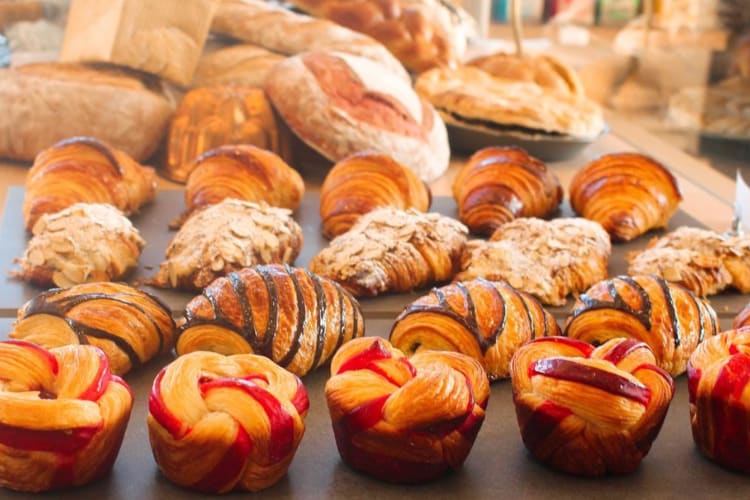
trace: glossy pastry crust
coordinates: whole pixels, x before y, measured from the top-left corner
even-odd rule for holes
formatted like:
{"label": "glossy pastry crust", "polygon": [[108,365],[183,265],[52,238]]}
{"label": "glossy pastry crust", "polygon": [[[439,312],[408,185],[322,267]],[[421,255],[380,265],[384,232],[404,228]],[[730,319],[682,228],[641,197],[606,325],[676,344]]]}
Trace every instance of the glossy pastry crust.
{"label": "glossy pastry crust", "polygon": [[549,337],[536,340],[520,348],[511,362],[513,395],[519,427],[525,445],[536,459],[552,468],[571,474],[585,476],[600,476],[608,474],[627,474],[633,472],[648,452],[661,427],[674,393],[674,384],[670,375],[656,365],[654,355],[646,344],[632,339],[612,339],[595,348],[587,343],[562,337]]}
{"label": "glossy pastry crust", "polygon": [[563,192],[558,178],[548,170],[544,163],[529,155],[525,150],[515,147],[488,147],[474,153],[459,171],[453,183],[452,192],[459,209],[459,219],[474,233],[489,236],[501,225],[518,217],[534,217],[545,218],[555,212],[562,200]]}
{"label": "glossy pastry crust", "polygon": [[27,231],[31,231],[37,220],[43,215],[57,212],[76,203],[107,203],[116,207],[126,215],[136,212],[140,206],[154,199],[156,192],[156,177],[153,168],[141,166],[125,153],[115,149],[92,137],[74,137],[59,142],[39,153],[26,177],[24,199],[22,208]]}
{"label": "glossy pastry crust", "polygon": [[230,491],[257,491],[272,486],[285,475],[305,431],[304,421],[309,405],[307,393],[299,378],[263,357],[250,354],[227,356],[209,352],[195,352],[178,358],[157,374],[149,398],[148,430],[153,455],[162,473],[170,480],[182,486],[208,494],[224,493]]}
{"label": "glossy pastry crust", "polygon": [[654,159],[638,153],[618,153],[605,155],[588,164],[578,171],[571,182],[570,191],[570,200],[573,210],[584,217],[598,222],[605,228],[614,241],[629,241],[655,228],[665,227],[681,201],[682,197],[676,180],[669,170]]}
{"label": "glossy pastry crust", "polygon": [[365,325],[358,302],[336,283],[317,276],[304,269],[278,265],[246,268],[214,281],[186,305],[184,320],[180,322],[176,350],[179,355],[201,350],[230,354],[251,353],[266,356],[284,368],[300,376],[304,375],[327,362],[338,349],[354,338],[364,335]]}
{"label": "glossy pastry crust", "polygon": [[548,54],[543,54],[531,56],[526,54],[520,58],[515,54],[499,52],[469,60],[466,65],[476,67],[497,78],[519,81],[533,82],[542,87],[565,93],[581,96],[585,94],[584,87],[575,70]]}
{"label": "glossy pastry crust", "polygon": [[320,194],[320,212],[324,236],[331,238],[348,231],[361,216],[377,208],[388,207],[404,210],[411,208],[424,212],[428,210],[431,202],[431,193],[426,184],[409,169],[385,154],[363,152],[351,156],[340,161],[330,170],[323,183]]}
{"label": "glossy pastry crust", "polygon": [[127,383],[111,373],[107,359],[102,351],[92,346],[66,346],[48,350],[31,343],[22,341],[7,341],[0,344],[0,486],[24,492],[43,492],[86,484],[107,474],[115,462],[131,412],[133,398]]}
{"label": "glossy pastry crust", "polygon": [[467,356],[452,352],[421,352],[408,359],[384,339],[367,337],[345,344],[331,362],[331,378],[327,381],[325,390],[338,450],[343,460],[354,469],[388,482],[417,483],[432,480],[463,464],[481,427],[490,392],[486,375],[478,362]]}
{"label": "glossy pastry crust", "polygon": [[175,325],[168,308],[157,299],[143,291],[124,284],[100,282],[77,285],[66,289],[53,289],[40,294],[23,305],[18,312],[17,318],[9,337],[32,342],[49,349],[66,345],[93,345],[101,349],[107,356],[112,372],[118,375],[122,375],[148,361],[159,354],[167,352],[173,347]]}
{"label": "glossy pastry crust", "polygon": [[631,338],[647,343],[652,350],[658,365],[675,377],[684,372],[689,357],[699,343],[717,334],[719,326],[716,313],[707,302],[697,297],[685,288],[653,275],[621,276],[595,284],[579,297],[563,329],[565,336],[595,344],[617,337]]}
{"label": "glossy pastry crust", "polygon": [[535,338],[561,334],[555,319],[532,296],[518,291],[505,282],[491,282],[481,278],[467,282],[459,282],[433,290],[411,304],[398,316],[390,334],[390,343],[408,356],[427,350],[455,351],[476,359],[486,371],[490,381],[508,377],[510,359],[520,346]]}

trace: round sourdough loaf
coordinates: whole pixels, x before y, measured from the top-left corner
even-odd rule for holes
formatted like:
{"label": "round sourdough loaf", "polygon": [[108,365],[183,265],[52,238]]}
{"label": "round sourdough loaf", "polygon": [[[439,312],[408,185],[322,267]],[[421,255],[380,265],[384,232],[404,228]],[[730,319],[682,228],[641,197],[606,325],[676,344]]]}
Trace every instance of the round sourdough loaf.
{"label": "round sourdough loaf", "polygon": [[338,161],[352,154],[367,150],[387,154],[411,169],[425,181],[429,182],[442,174],[448,167],[450,153],[445,125],[432,106],[418,97],[408,83],[389,74],[389,70],[380,64],[364,58],[336,52],[319,52],[315,51],[291,57],[275,65],[266,79],[265,89],[273,104],[292,130],[304,142],[330,160]]}

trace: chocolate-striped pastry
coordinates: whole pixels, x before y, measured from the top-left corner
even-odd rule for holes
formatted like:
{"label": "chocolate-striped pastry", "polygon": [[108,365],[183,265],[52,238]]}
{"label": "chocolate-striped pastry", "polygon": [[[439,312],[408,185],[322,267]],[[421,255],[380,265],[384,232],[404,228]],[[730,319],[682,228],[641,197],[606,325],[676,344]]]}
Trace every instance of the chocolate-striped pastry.
{"label": "chocolate-striped pastry", "polygon": [[200,350],[229,354],[253,353],[265,356],[292,372],[301,376],[325,363],[343,343],[364,334],[364,322],[358,302],[338,284],[300,268],[278,265],[269,265],[243,269],[214,281],[187,304],[184,319],[180,322],[176,350],[178,355]]}

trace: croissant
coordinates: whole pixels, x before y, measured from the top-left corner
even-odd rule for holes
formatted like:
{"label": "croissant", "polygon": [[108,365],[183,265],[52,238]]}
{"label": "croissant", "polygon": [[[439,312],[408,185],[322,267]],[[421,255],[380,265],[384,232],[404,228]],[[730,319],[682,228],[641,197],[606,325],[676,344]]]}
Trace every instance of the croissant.
{"label": "croissant", "polygon": [[687,368],[691,423],[693,438],[698,448],[706,457],[726,467],[750,474],[750,437],[747,431],[750,418],[750,399],[747,389],[750,378],[750,329],[742,328],[726,331],[701,343],[690,357]]}
{"label": "croissant", "polygon": [[620,153],[605,155],[583,167],[576,174],[571,182],[570,191],[570,200],[573,210],[584,217],[598,222],[605,228],[614,241],[629,241],[654,228],[665,227],[681,201],[682,197],[675,177],[662,165],[653,159],[639,153]]}
{"label": "croissant", "polygon": [[0,392],[0,486],[25,492],[42,492],[86,484],[107,474],[114,464],[129,420],[133,399],[130,389],[122,379],[111,374],[106,356],[94,346],[66,346],[49,350],[25,341],[0,341],[0,378],[3,382]]}
{"label": "croissant", "polygon": [[197,158],[187,180],[185,191],[186,212],[172,225],[179,226],[194,212],[206,206],[218,203],[225,199],[230,198],[258,203],[264,202],[270,205],[295,210],[299,207],[304,193],[304,183],[299,173],[288,165],[279,157],[273,153],[248,145],[237,145],[233,146],[222,146],[208,151]]}
{"label": "croissant", "polygon": [[358,302],[336,283],[317,276],[304,269],[278,265],[271,265],[243,269],[213,282],[187,304],[184,319],[180,322],[176,350],[178,355],[201,350],[230,354],[252,353],[266,356],[298,376],[302,376],[327,362],[337,349],[347,342],[364,334],[365,325]]}
{"label": "croissant", "polygon": [[595,284],[579,297],[563,329],[565,336],[591,343],[598,344],[615,337],[632,338],[646,343],[653,350],[658,365],[675,377],[683,373],[690,355],[700,342],[717,334],[718,324],[716,313],[709,304],[684,288],[653,275],[621,276]]}
{"label": "croissant", "polygon": [[287,471],[305,430],[304,420],[309,406],[307,392],[298,378],[265,358],[249,354],[228,356],[207,352],[195,352],[177,359],[162,370],[154,380],[149,399],[148,430],[153,455],[162,473],[170,480],[182,486],[205,493],[222,493],[234,490],[257,491],[268,487],[279,481]]}
{"label": "croissant", "polygon": [[465,248],[467,229],[457,221],[435,213],[424,214],[412,209],[405,211],[389,208],[381,208],[368,213],[360,218],[349,231],[337,237],[310,261],[309,268],[313,272],[338,282],[355,296],[373,296],[385,292],[404,292],[427,285],[452,279],[459,267],[461,256]]}
{"label": "croissant", "polygon": [[267,97],[262,89],[240,85],[214,85],[193,89],[186,93],[176,110],[171,122],[168,135],[166,167],[165,175],[178,182],[184,182],[192,169],[195,159],[206,151],[227,144],[248,144],[270,151],[290,159],[290,139],[280,128]]}
{"label": "croissant", "polygon": [[445,350],[456,351],[476,359],[486,371],[490,381],[508,377],[510,360],[515,351],[522,345],[535,338],[550,335],[560,335],[560,330],[553,317],[530,295],[518,291],[506,283],[488,281],[481,278],[467,282],[458,282],[432,291],[411,304],[398,316],[390,334],[390,343],[408,356],[427,350]]}
{"label": "croissant", "polygon": [[156,192],[156,177],[153,168],[141,166],[125,153],[110,147],[97,139],[89,137],[74,137],[62,141],[39,153],[26,177],[25,186],[26,190],[22,209],[27,231],[31,231],[38,219],[43,215],[57,212],[78,202],[95,203],[107,203],[115,206],[126,215],[134,213],[142,205],[154,199]]}
{"label": "croissant", "polygon": [[17,320],[9,337],[32,342],[49,349],[66,345],[91,344],[101,349],[106,354],[113,373],[122,375],[146,362],[155,356],[172,348],[175,325],[168,308],[154,297],[142,291],[124,284],[114,283],[87,283],[64,289],[54,289],[42,293],[19,308]]}
{"label": "croissant", "polygon": [[450,469],[458,469],[467,457],[483,422],[490,391],[486,375],[477,361],[460,353],[429,351],[421,352],[408,359],[384,339],[368,337],[349,342],[335,355],[331,365],[331,378],[326,382],[325,392],[338,450],[343,460],[354,469],[386,481],[405,483],[419,483],[439,477]]}
{"label": "croissant", "polygon": [[487,147],[473,154],[458,173],[453,183],[452,191],[459,210],[459,219],[474,233],[489,236],[501,225],[518,217],[547,217],[557,210],[563,195],[562,188],[557,177],[549,171],[544,163],[529,155],[525,150],[515,147]]}
{"label": "croissant", "polygon": [[323,233],[328,239],[348,231],[360,216],[377,208],[388,207],[404,210],[411,208],[424,212],[429,209],[431,202],[431,193],[426,184],[408,168],[400,164],[388,155],[375,153],[358,153],[339,161],[329,172],[321,188],[320,197],[320,214],[323,226]]}
{"label": "croissant", "polygon": [[534,458],[555,469],[574,475],[597,476],[608,474],[625,474],[633,472],[648,452],[661,427],[674,393],[674,384],[670,375],[657,366],[654,355],[645,343],[623,338],[610,339],[596,348],[587,343],[562,337],[548,337],[535,340],[521,347],[512,359],[511,370],[515,408],[523,442]]}

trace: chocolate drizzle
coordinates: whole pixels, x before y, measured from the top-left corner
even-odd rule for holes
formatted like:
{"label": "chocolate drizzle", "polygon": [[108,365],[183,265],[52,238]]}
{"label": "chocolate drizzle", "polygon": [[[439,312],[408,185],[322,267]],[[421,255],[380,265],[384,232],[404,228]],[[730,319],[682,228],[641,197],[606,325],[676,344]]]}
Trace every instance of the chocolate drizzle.
{"label": "chocolate drizzle", "polygon": [[[673,296],[671,290],[667,281],[657,276],[652,276],[660,286],[664,297],[673,332],[673,336],[675,347],[679,347],[682,342],[682,333],[679,319],[677,315]],[[702,328],[702,321],[701,323],[701,330]]]}
{"label": "chocolate drizzle", "polygon": [[[608,294],[612,301],[606,301],[594,298],[585,293],[580,295],[579,298],[584,307],[577,307],[572,311],[571,318],[574,320],[581,315],[590,311],[602,309],[613,309],[629,315],[637,319],[643,326],[647,330],[651,331],[651,316],[652,304],[650,298],[643,287],[631,277],[627,276],[620,276],[607,281]],[[615,282],[619,280],[624,282],[636,291],[640,297],[640,309],[635,309],[629,305],[617,290]],[[568,322],[568,330],[572,322]]]}

